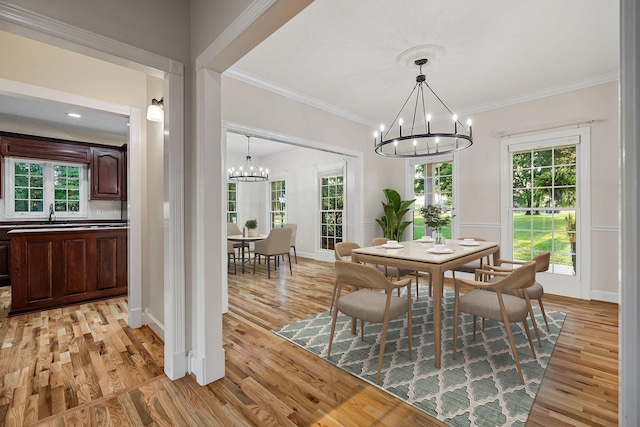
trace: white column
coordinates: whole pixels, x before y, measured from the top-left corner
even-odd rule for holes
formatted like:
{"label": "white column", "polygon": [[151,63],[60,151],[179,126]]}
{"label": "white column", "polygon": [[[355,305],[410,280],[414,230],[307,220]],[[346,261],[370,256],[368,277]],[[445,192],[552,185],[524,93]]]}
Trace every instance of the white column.
{"label": "white column", "polygon": [[164,338],[164,356],[165,374],[173,380],[183,377],[189,369],[185,343],[185,315],[185,264],[184,241],[184,105],[184,80],[182,63],[172,62],[170,70],[165,79],[166,88],[164,134],[164,209],[163,213],[164,225],[164,321],[165,325]]}
{"label": "white column", "polygon": [[[224,350],[222,346],[222,273],[225,268],[222,261],[226,259],[226,236],[222,231],[223,219],[220,203],[222,199],[222,189],[221,174],[223,163],[220,146],[222,133],[221,108],[221,74],[201,67],[196,74],[196,201],[195,222],[193,232],[195,243],[195,260],[194,271],[192,327],[194,341],[191,368],[199,384],[205,385],[224,376]],[[225,247],[223,254],[223,243]]]}

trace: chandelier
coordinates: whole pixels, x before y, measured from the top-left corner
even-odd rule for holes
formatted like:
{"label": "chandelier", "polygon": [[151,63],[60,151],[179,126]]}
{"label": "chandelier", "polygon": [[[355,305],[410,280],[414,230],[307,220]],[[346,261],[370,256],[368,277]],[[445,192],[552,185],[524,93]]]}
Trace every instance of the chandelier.
{"label": "chandelier", "polygon": [[[420,69],[415,86],[386,132],[383,124],[380,128],[380,133],[374,132],[374,147],[376,153],[383,156],[404,158],[441,155],[465,149],[473,144],[471,120],[466,121],[468,128],[463,125],[455,114],[449,109],[428,84],[425,76],[422,72],[422,67],[429,63],[427,58],[415,59],[414,64]],[[447,132],[440,129],[436,131],[432,130],[431,114],[427,112],[427,105],[425,101],[425,89],[428,89],[451,116],[452,122]],[[407,105],[412,106],[413,112],[407,108],[411,121],[403,129],[403,120],[401,116]],[[415,94],[415,102],[409,102]]]}
{"label": "chandelier", "polygon": [[245,160],[236,168],[230,168],[228,172],[228,179],[244,182],[256,182],[268,180],[268,169],[264,169],[260,167],[255,166],[250,155],[250,137],[247,135],[247,155]]}

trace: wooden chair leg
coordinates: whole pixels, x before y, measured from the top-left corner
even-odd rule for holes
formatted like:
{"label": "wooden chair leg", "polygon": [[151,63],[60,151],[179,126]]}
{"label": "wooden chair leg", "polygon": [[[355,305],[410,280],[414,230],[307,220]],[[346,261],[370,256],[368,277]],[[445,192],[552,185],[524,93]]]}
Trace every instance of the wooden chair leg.
{"label": "wooden chair leg", "polygon": [[456,359],[457,344],[458,326],[459,303],[459,294],[458,289],[455,290],[454,305],[454,309],[453,344],[453,359]]}
{"label": "wooden chair leg", "polygon": [[536,359],[537,358],[529,329],[527,320],[526,317],[523,321],[523,325],[525,328],[525,332],[527,336],[534,359]]}
{"label": "wooden chair leg", "polygon": [[477,316],[473,315],[473,341],[475,341],[476,333]]}
{"label": "wooden chair leg", "polygon": [[[520,379],[521,384],[525,384],[523,375],[518,356],[514,338],[512,332],[509,321],[507,317],[505,312],[503,312],[503,320],[508,337],[513,357],[516,364]],[[527,328],[524,329],[528,330]]]}
{"label": "wooden chair leg", "polygon": [[378,368],[376,380],[376,384],[380,384],[381,367],[383,362],[385,346],[386,342],[386,337],[388,326],[389,320],[388,318],[390,313],[386,312],[384,318],[382,331],[381,333],[380,346],[378,362]]}
{"label": "wooden chair leg", "polygon": [[336,323],[338,310],[336,309],[333,313],[332,319],[331,330],[330,338],[328,348],[328,352],[327,357],[329,358],[331,353],[333,337],[334,336]]}
{"label": "wooden chair leg", "polygon": [[298,263],[297,260],[297,255],[296,248],[297,247],[293,246],[292,247],[294,251],[295,262],[296,264]]}
{"label": "wooden chair leg", "polygon": [[266,255],[267,264],[268,278],[269,280],[270,278],[270,267],[271,257],[270,255]]}
{"label": "wooden chair leg", "polygon": [[292,267],[291,262],[290,255],[289,253],[287,254],[289,263],[290,270],[290,274],[292,274]]}
{"label": "wooden chair leg", "polygon": [[545,310],[543,305],[542,298],[539,298],[538,300],[539,306],[543,316],[546,326],[548,332],[550,332],[550,329],[548,321]]}
{"label": "wooden chair leg", "polygon": [[337,279],[334,284],[330,308],[330,313],[332,312],[335,301],[336,292],[338,285]]}

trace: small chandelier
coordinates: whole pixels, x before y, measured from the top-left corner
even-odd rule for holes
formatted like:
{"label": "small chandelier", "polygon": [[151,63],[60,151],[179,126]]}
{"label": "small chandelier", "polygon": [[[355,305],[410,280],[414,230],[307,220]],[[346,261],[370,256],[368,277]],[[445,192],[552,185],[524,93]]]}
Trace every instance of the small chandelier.
{"label": "small chandelier", "polygon": [[268,169],[264,169],[260,167],[255,166],[250,155],[250,137],[247,135],[247,155],[245,160],[236,168],[230,168],[228,172],[228,178],[232,180],[247,182],[256,182],[268,180]]}
{"label": "small chandelier", "polygon": [[[422,68],[429,60],[425,58],[415,59],[414,64],[419,67],[419,74],[416,78],[416,83],[412,91],[386,132],[383,124],[380,128],[380,133],[374,132],[374,147],[376,153],[383,156],[404,158],[440,155],[457,151],[467,148],[473,144],[471,120],[466,121],[468,128],[464,126],[431,88],[426,81],[426,77],[422,72]],[[424,97],[425,88],[429,90],[440,103],[451,115],[453,132],[431,131],[431,116],[428,112]],[[416,96],[413,104],[413,113],[409,112],[412,119],[409,125],[403,129],[403,121],[401,115],[415,92]]]}

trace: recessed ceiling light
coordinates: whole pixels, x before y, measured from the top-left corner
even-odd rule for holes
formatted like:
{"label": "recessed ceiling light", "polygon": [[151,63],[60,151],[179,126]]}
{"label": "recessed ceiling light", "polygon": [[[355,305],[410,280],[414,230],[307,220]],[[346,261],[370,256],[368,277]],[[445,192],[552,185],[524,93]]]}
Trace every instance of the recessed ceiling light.
{"label": "recessed ceiling light", "polygon": [[81,115],[77,113],[68,113],[66,114],[70,117],[77,118],[81,118]]}

